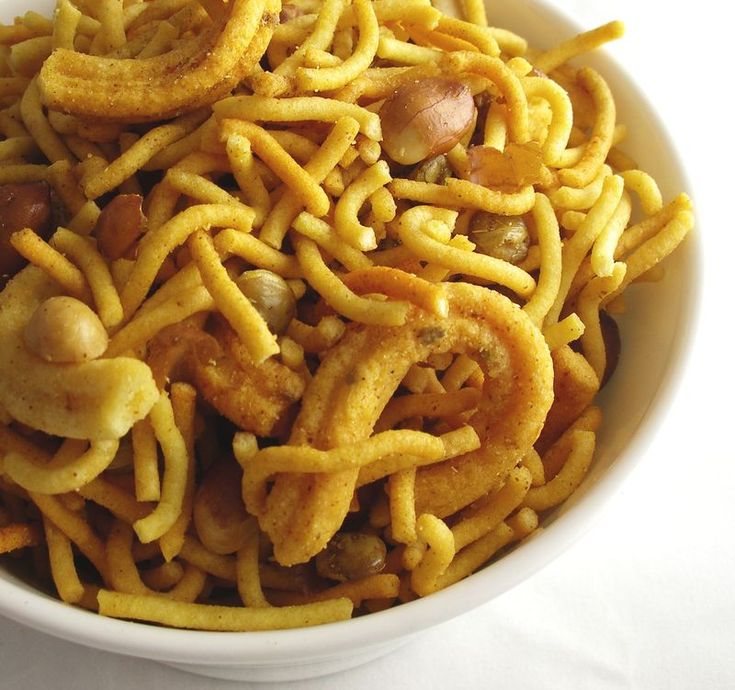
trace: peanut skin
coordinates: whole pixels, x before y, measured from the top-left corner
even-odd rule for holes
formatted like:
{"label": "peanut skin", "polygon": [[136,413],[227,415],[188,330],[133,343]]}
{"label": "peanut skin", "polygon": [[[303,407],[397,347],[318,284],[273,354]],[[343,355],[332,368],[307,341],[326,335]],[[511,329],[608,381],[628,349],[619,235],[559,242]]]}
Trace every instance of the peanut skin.
{"label": "peanut skin", "polygon": [[134,250],[135,244],[146,228],[147,220],[142,211],[143,196],[135,194],[117,195],[102,211],[97,221],[95,234],[100,252],[110,261],[122,258],[134,258]]}
{"label": "peanut skin", "polygon": [[27,262],[10,244],[10,238],[12,234],[25,228],[30,228],[47,240],[52,230],[52,211],[50,189],[47,183],[8,184],[0,186],[0,290],[8,278],[16,274]]}
{"label": "peanut skin", "polygon": [[470,89],[461,82],[446,78],[434,77],[403,84],[386,100],[380,111],[383,134],[383,148],[394,161],[403,165],[412,165],[431,157],[450,151],[474,125],[477,113]]}

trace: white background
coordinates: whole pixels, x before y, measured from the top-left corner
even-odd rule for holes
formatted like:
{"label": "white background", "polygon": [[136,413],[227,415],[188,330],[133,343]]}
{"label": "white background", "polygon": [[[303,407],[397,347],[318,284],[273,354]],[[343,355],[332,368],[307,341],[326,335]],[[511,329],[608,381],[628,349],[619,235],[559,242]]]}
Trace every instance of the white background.
{"label": "white background", "polygon": [[[588,28],[616,17],[627,22],[628,36],[609,50],[637,79],[665,121],[687,166],[698,211],[698,231],[705,247],[706,284],[696,356],[673,409],[643,462],[590,532],[554,563],[515,589],[474,612],[429,631],[397,653],[357,669],[326,678],[271,687],[330,690],[392,688],[617,688],[716,689],[735,688],[735,538],[735,453],[732,442],[735,383],[732,334],[733,224],[735,192],[732,38],[723,3],[706,0],[691,3],[636,0],[555,0],[555,4]],[[179,690],[232,688],[238,684],[195,677],[160,665],[81,648],[0,619],[0,688],[101,688],[113,690],[175,687]]]}

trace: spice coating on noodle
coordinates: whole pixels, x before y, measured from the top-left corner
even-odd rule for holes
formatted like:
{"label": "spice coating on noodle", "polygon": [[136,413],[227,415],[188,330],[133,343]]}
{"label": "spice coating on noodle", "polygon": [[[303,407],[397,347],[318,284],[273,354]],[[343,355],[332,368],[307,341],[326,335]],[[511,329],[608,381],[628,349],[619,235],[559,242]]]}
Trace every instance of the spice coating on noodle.
{"label": "spice coating on noodle", "polygon": [[463,17],[448,16],[425,0],[243,0],[169,3],[60,0],[52,21],[31,13],[0,29],[0,198],[6,211],[0,233],[0,552],[41,550],[49,568],[39,573],[64,601],[105,615],[191,629],[260,630],[315,625],[381,610],[437,591],[469,576],[530,534],[579,486],[594,459],[596,432],[605,419],[595,401],[626,343],[614,324],[631,284],[652,279],[694,225],[687,195],[664,200],[655,182],[620,149],[626,133],[604,75],[584,65],[584,54],[622,35],[622,23],[612,22],[540,52],[504,28],[489,26],[483,4],[467,1]]}

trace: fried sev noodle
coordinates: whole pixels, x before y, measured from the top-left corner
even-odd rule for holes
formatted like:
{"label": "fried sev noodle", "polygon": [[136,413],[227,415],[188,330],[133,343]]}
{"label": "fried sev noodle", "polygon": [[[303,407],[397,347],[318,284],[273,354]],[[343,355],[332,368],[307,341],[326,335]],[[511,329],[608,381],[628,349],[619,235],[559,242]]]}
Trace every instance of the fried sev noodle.
{"label": "fried sev noodle", "polygon": [[[31,13],[0,29],[0,186],[8,215],[0,228],[0,428],[0,552],[42,552],[49,566],[44,575],[62,600],[112,616],[184,628],[228,631],[289,628],[340,620],[430,594],[471,574],[537,529],[540,515],[560,504],[579,486],[594,458],[596,432],[603,420],[594,398],[614,370],[618,346],[614,320],[629,284],[652,277],[693,226],[692,204],[684,194],[666,203],[655,182],[618,148],[626,133],[603,75],[573,59],[623,35],[619,21],[565,40],[542,54],[510,31],[489,26],[482,2],[464,2],[466,17],[448,17],[425,0],[289,0],[94,3],[60,0],[52,22]],[[56,210],[50,230],[19,204],[33,184],[53,195]],[[57,297],[72,297],[80,318],[44,322]],[[387,104],[401,97],[413,114],[400,124],[384,116]],[[443,105],[449,91],[459,94],[443,124],[421,118]],[[432,100],[427,95],[436,83],[452,84]]]}

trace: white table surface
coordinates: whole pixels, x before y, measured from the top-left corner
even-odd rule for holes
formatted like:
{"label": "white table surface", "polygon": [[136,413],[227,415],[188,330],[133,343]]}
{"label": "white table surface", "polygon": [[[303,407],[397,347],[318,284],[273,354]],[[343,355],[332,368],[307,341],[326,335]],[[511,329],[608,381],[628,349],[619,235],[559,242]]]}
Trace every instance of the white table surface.
{"label": "white table surface", "polygon": [[[555,4],[590,27],[617,17],[627,22],[629,35],[609,50],[635,74],[668,125],[687,164],[698,209],[698,231],[704,239],[707,275],[697,354],[674,408],[644,461],[591,530],[559,559],[518,587],[477,610],[427,632],[398,653],[349,672],[306,682],[267,686],[328,690],[391,688],[640,688],[693,689],[735,688],[735,538],[735,451],[728,432],[733,428],[733,307],[726,300],[732,293],[734,234],[732,205],[735,201],[731,55],[734,42],[725,15],[726,3],[703,0],[694,3],[629,0],[556,0]],[[152,662],[134,660],[82,648],[0,619],[0,688],[121,690],[174,687],[178,690],[232,688],[238,684],[196,677]]]}

